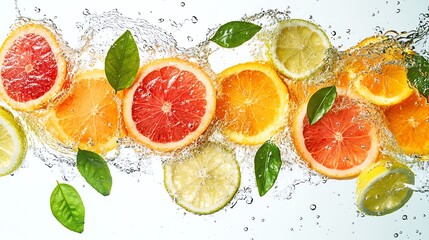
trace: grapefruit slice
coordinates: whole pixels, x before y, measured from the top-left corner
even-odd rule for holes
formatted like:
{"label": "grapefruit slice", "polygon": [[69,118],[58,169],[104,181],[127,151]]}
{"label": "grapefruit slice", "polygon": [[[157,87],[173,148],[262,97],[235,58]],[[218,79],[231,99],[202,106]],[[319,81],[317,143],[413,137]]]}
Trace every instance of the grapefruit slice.
{"label": "grapefruit slice", "polygon": [[324,117],[311,126],[306,115],[307,103],[302,104],[298,109],[293,124],[293,139],[297,150],[300,156],[308,163],[311,168],[328,177],[338,179],[344,179],[356,177],[365,167],[376,160],[378,153],[379,143],[374,125],[368,120],[363,119],[359,115],[363,109],[359,105],[353,104],[351,99],[345,96],[340,95],[336,99],[333,106]]}
{"label": "grapefruit slice", "polygon": [[0,94],[4,101],[8,103],[13,109],[20,110],[29,111],[43,107],[58,94],[64,84],[66,77],[66,62],[63,56],[58,42],[54,34],[44,26],[37,24],[27,24],[14,29],[0,48]]}
{"label": "grapefruit slice", "polygon": [[140,143],[152,149],[163,151],[169,151],[183,147],[189,144],[199,137],[206,129],[209,125],[213,117],[215,111],[216,97],[215,90],[211,79],[199,66],[191,62],[177,58],[166,58],[149,63],[140,69],[139,75],[132,87],[125,92],[123,107],[123,116],[128,135]]}

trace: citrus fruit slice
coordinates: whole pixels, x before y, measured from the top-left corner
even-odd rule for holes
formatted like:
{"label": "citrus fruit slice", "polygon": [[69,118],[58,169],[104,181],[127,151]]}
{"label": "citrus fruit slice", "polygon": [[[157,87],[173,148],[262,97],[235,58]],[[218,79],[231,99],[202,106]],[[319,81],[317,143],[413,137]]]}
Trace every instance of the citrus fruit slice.
{"label": "citrus fruit slice", "polygon": [[410,97],[398,104],[388,108],[384,112],[388,123],[388,127],[392,133],[401,150],[408,155],[416,154],[417,155],[429,155],[429,140],[427,137],[429,133],[429,107],[427,104],[427,99],[417,93],[413,93]]}
{"label": "citrus fruit slice", "polygon": [[197,65],[191,62],[177,58],[168,58],[154,61],[146,65],[140,69],[138,77],[131,88],[126,91],[123,104],[123,116],[125,125],[129,135],[134,139],[150,148],[162,151],[169,151],[183,147],[189,144],[199,137],[206,129],[209,125],[214,115],[216,102],[215,91],[211,78]]}
{"label": "citrus fruit slice", "polygon": [[22,126],[17,119],[13,116],[11,112],[0,106],[0,177],[11,173],[15,171],[21,164],[26,155],[28,145],[26,136],[24,130]]}
{"label": "citrus fruit slice", "polygon": [[381,37],[371,37],[364,40],[351,50],[350,60],[347,65],[349,76],[353,83],[353,88],[356,93],[365,99],[379,106],[388,106],[399,103],[411,95],[412,91],[408,84],[407,72],[405,64],[405,60],[401,49],[393,42]]}
{"label": "citrus fruit slice", "polygon": [[218,211],[231,201],[238,189],[240,184],[240,169],[233,153],[213,143],[208,143],[193,156],[182,161],[171,161],[165,164],[164,169],[164,180],[165,186],[168,192],[177,204],[189,211],[198,214],[209,214]]}
{"label": "citrus fruit slice", "polygon": [[28,24],[19,27],[13,30],[4,42],[0,49],[0,94],[4,101],[10,105],[13,109],[29,111],[43,107],[45,105],[56,96],[61,89],[66,79],[66,71],[67,67],[58,42],[54,34],[44,26],[37,24]]}
{"label": "citrus fruit slice", "polygon": [[103,70],[91,70],[76,74],[68,95],[49,111],[46,125],[49,132],[67,146],[76,147],[100,153],[104,153],[116,147],[121,128],[120,117],[120,102],[118,98],[121,94],[115,95],[115,90],[109,85]]}
{"label": "citrus fruit slice", "polygon": [[356,177],[363,169],[371,163],[376,160],[378,154],[379,142],[374,124],[360,116],[360,112],[363,111],[363,106],[358,105],[351,99],[345,96],[338,95],[331,109],[319,121],[311,126],[306,115],[307,103],[302,104],[298,109],[293,124],[292,135],[296,149],[300,156],[308,163],[311,168],[324,175],[331,178],[343,179]]}
{"label": "citrus fruit slice", "polygon": [[271,48],[271,57],[274,64],[281,73],[293,79],[301,79],[309,76],[319,69],[324,63],[326,57],[327,51],[331,46],[329,39],[325,32],[315,24],[301,19],[290,19],[281,22],[275,31],[276,31]]}
{"label": "citrus fruit slice", "polygon": [[278,131],[286,122],[286,115],[288,111],[288,101],[289,95],[286,86],[273,69],[267,65],[255,62],[239,64],[229,68],[220,73],[217,78],[219,85],[217,100],[216,118],[221,122],[222,132],[232,141],[242,144],[254,145],[263,143]]}
{"label": "citrus fruit slice", "polygon": [[370,165],[362,171],[357,181],[357,189],[356,193],[357,197],[357,205],[360,211],[369,215],[385,215],[393,212],[404,206],[411,197],[414,191],[406,185],[414,185],[414,173],[406,166],[393,159],[388,158],[384,156],[378,161]]}

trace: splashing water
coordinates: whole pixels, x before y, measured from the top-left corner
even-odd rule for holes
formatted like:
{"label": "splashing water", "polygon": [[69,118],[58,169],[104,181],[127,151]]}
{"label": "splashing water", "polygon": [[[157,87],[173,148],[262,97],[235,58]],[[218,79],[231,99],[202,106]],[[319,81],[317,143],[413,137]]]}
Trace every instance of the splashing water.
{"label": "splashing water", "polygon": [[[74,67],[70,73],[71,77],[78,69],[97,68],[103,68],[104,59],[111,44],[127,29],[132,32],[138,47],[142,64],[161,58],[177,56],[199,63],[214,79],[216,73],[227,67],[240,62],[268,60],[268,47],[272,32],[278,22],[290,18],[290,10],[281,11],[275,10],[265,10],[250,16],[244,16],[241,20],[251,22],[263,26],[263,30],[254,38],[239,48],[233,50],[220,48],[209,40],[219,26],[207,30],[206,39],[189,48],[180,47],[178,43],[171,33],[140,18],[135,19],[124,16],[117,9],[102,13],[92,13],[86,8],[83,12],[85,20],[75,24],[81,37],[77,49],[71,49],[65,41],[61,40],[61,44],[66,51],[65,54]],[[240,201],[251,204],[253,200],[254,178],[252,162],[258,147],[244,147],[236,144],[232,144],[225,140],[219,130],[215,122],[199,140],[182,150],[166,154],[161,154],[141,146],[126,138],[120,139],[119,148],[107,154],[106,159],[109,164],[128,174],[133,174],[137,179],[143,174],[159,174],[153,172],[152,164],[185,157],[191,152],[196,150],[200,142],[207,139],[234,148],[239,163],[242,171],[242,184],[236,196],[229,205],[231,209]],[[278,199],[290,199],[293,195],[295,188],[301,184],[307,184],[316,185],[324,183],[329,180],[312,170],[300,159],[292,143],[290,129],[287,125],[284,130],[272,138],[280,148],[283,164],[277,183],[268,195]],[[23,113],[19,115],[28,122],[28,126],[34,133],[30,135],[35,156],[39,158],[49,167],[55,166],[60,168],[65,178],[72,179],[77,176],[75,165],[76,155],[71,148],[63,145],[49,135],[40,121],[33,115]],[[391,38],[394,44],[401,44],[401,46],[410,46],[425,57],[429,59],[429,14],[421,14],[419,26],[414,30],[398,34],[383,33]],[[386,128],[381,128],[380,133],[385,152],[393,155],[405,162],[412,163],[412,167],[417,176],[416,191],[429,192],[429,178],[426,172],[429,167],[427,162],[418,161],[401,153],[390,131]],[[327,67],[320,75],[309,81],[310,85],[326,85],[336,77],[336,73],[344,66],[342,60],[346,53],[331,49],[327,61]],[[40,22],[50,27],[61,38],[61,33],[52,20],[46,19]],[[35,20],[22,17],[17,6],[18,19],[14,26],[18,26]],[[381,115],[373,116],[375,122],[384,122]],[[338,37],[339,32],[330,29],[331,37]],[[198,18],[194,15],[189,21],[194,24],[198,22]],[[385,30],[376,27],[375,34],[381,34]],[[182,25],[175,22],[169,21],[179,30]],[[192,43],[193,39],[189,36],[188,40]],[[348,29],[346,33],[350,34],[352,30]],[[292,106],[292,111],[296,110],[296,106]],[[372,110],[368,115],[375,115]],[[40,7],[35,11],[40,13]],[[160,18],[160,22],[167,21]]]}

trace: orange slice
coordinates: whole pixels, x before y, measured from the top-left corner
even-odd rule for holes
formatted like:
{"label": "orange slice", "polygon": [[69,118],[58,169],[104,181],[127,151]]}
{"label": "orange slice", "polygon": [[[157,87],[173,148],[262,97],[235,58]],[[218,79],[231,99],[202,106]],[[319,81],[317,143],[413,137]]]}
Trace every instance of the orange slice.
{"label": "orange slice", "polygon": [[385,115],[388,122],[388,127],[394,136],[399,146],[405,154],[410,154],[425,155],[429,154],[429,140],[427,136],[429,135],[429,106],[426,99],[417,93],[414,93],[404,101],[385,110]]}
{"label": "orange slice", "polygon": [[349,76],[353,83],[353,88],[358,95],[375,104],[381,106],[388,106],[399,103],[408,97],[412,93],[412,89],[408,85],[407,71],[405,65],[401,49],[390,41],[382,37],[370,37],[362,41],[355,47],[349,51],[351,56],[348,65],[348,70]]}
{"label": "orange slice", "polygon": [[38,24],[28,24],[19,27],[13,30],[4,42],[0,49],[0,94],[4,101],[8,103],[13,109],[20,110],[29,111],[43,107],[56,96],[61,89],[65,81],[67,69],[66,62],[62,54],[60,46],[54,34],[49,30],[43,26]]}
{"label": "orange slice", "polygon": [[311,168],[328,177],[338,179],[344,179],[356,177],[366,166],[375,161],[378,155],[379,142],[374,124],[360,117],[359,115],[363,108],[354,103],[352,99],[339,95],[336,99],[332,108],[319,121],[311,126],[306,115],[307,103],[302,104],[298,109],[292,127],[292,135],[296,149],[300,156],[308,163]]}
{"label": "orange slice", "polygon": [[120,105],[118,97],[115,94],[115,90],[109,85],[103,70],[92,70],[77,74],[73,80],[73,84],[68,95],[48,113],[47,129],[65,145],[93,151],[100,153],[104,153],[116,147],[121,127],[120,122]]}
{"label": "orange slice", "polygon": [[219,89],[217,100],[217,106],[216,115],[222,126],[223,132],[230,140],[241,144],[254,145],[263,143],[275,134],[281,127],[285,125],[288,108],[288,101],[289,97],[288,90],[283,82],[276,73],[270,66],[255,62],[236,65],[225,70],[218,75]]}
{"label": "orange slice", "polygon": [[138,142],[150,148],[162,151],[169,151],[180,148],[188,145],[199,137],[206,129],[209,125],[214,115],[216,100],[215,95],[215,90],[211,79],[198,65],[188,61],[177,58],[166,58],[149,63],[140,69],[139,76],[131,88],[126,91],[123,106],[123,116],[125,125],[129,135]]}

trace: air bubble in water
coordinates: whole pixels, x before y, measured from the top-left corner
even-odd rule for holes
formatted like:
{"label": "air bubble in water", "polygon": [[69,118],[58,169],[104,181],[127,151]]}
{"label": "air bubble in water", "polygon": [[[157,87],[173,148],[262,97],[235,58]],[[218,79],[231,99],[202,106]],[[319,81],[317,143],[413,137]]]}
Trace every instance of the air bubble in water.
{"label": "air bubble in water", "polygon": [[393,237],[394,235],[394,238],[396,238],[400,235],[398,233],[394,233]]}
{"label": "air bubble in water", "polygon": [[190,36],[188,36],[187,39],[189,42],[193,42],[193,38]]}
{"label": "air bubble in water", "polygon": [[35,12],[40,13],[41,9],[37,7],[34,8]]}
{"label": "air bubble in water", "polygon": [[164,18],[159,18],[158,21],[160,23],[164,22]]}
{"label": "air bubble in water", "polygon": [[315,204],[311,204],[310,206],[310,210],[314,211],[315,210],[317,206]]}
{"label": "air bubble in water", "polygon": [[398,9],[397,8],[396,13],[400,13],[400,11],[402,10]]}
{"label": "air bubble in water", "polygon": [[191,21],[192,23],[196,24],[198,22],[198,18],[196,16],[192,16]]}
{"label": "air bubble in water", "polygon": [[331,34],[332,36],[336,36],[336,31],[332,31]]}
{"label": "air bubble in water", "polygon": [[248,227],[244,227],[243,231],[244,230],[246,233],[248,231]]}
{"label": "air bubble in water", "polygon": [[402,220],[407,220],[408,219],[407,215],[403,215],[402,218]]}
{"label": "air bubble in water", "polygon": [[181,7],[185,7],[186,3],[185,5],[185,2],[181,2],[180,5]]}

